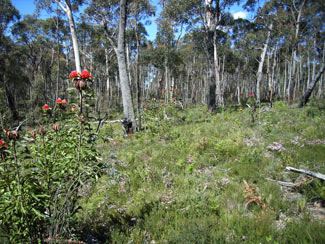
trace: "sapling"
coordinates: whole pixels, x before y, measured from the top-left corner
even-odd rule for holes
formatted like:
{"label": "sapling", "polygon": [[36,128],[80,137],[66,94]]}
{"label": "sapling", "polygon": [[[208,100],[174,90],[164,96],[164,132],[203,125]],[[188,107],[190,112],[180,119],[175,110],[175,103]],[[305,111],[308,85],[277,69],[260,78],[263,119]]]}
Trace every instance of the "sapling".
{"label": "sapling", "polygon": [[255,121],[256,106],[256,102],[254,94],[250,94],[248,99],[247,101],[247,105],[250,109],[251,118],[251,122],[254,123]]}

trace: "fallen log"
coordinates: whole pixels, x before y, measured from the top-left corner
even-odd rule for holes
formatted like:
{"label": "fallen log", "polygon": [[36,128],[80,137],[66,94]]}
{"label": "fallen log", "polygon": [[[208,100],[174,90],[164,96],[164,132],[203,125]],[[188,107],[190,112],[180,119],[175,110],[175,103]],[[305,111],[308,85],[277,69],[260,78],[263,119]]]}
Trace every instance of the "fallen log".
{"label": "fallen log", "polygon": [[287,170],[294,172],[301,173],[311,176],[315,178],[321,179],[321,180],[325,181],[325,175],[318,172],[309,171],[309,170],[298,169],[291,167],[286,167]]}

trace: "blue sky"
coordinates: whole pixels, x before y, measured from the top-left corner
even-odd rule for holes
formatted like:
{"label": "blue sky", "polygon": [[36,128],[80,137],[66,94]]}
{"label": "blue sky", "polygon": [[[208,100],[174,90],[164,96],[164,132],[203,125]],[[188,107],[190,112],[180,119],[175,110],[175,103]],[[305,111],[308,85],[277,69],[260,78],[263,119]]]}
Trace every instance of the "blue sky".
{"label": "blue sky", "polygon": [[33,0],[11,0],[12,4],[18,9],[21,15],[32,14],[34,13],[35,8]]}
{"label": "blue sky", "polygon": [[[28,14],[32,15],[35,11],[35,7],[34,0],[11,0],[13,5],[17,8],[22,16]],[[230,11],[234,16],[235,18],[239,17],[244,18],[248,18],[250,17],[248,13],[244,11],[241,7],[235,4],[230,10]],[[149,40],[154,40],[156,35],[157,30],[157,26],[155,23],[155,18],[152,18],[152,22],[151,26],[147,26],[146,28],[149,35]],[[158,0],[149,0],[152,4],[157,6]],[[45,18],[49,16],[48,15],[47,13],[43,11],[41,16]],[[159,13],[157,13],[156,16],[157,17]],[[160,9],[159,7],[158,10]]]}

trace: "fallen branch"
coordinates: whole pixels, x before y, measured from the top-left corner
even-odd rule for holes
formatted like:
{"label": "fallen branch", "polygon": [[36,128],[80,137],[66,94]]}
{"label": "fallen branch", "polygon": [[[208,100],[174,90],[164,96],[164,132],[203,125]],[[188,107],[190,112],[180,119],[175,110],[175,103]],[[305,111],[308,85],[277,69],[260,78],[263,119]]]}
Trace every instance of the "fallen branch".
{"label": "fallen branch", "polygon": [[124,121],[119,119],[117,120],[104,121],[104,123],[121,123]]}
{"label": "fallen branch", "polygon": [[309,171],[309,170],[298,169],[291,167],[286,167],[287,170],[299,173],[301,173],[317,178],[322,180],[325,181],[325,175],[318,172]]}
{"label": "fallen branch", "polygon": [[290,187],[297,187],[298,185],[297,183],[293,183],[289,182],[279,181],[268,178],[265,178],[269,181],[274,182],[279,184],[283,186]]}

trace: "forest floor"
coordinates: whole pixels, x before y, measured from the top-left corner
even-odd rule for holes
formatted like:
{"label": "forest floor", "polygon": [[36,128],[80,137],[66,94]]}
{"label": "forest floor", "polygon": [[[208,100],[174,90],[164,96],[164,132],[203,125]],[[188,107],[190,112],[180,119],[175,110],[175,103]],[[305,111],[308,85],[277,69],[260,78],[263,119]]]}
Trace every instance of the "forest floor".
{"label": "forest floor", "polygon": [[286,170],[288,166],[325,174],[325,110],[321,111],[315,102],[301,110],[277,101],[272,107],[260,106],[255,113],[248,108],[230,107],[211,115],[204,106],[195,106],[184,109],[176,108],[172,105],[147,104],[143,124],[146,129],[132,136],[124,137],[120,125],[106,123],[102,129],[98,147],[107,170],[94,186],[86,190],[85,196],[81,200],[82,211],[78,214],[78,220],[85,232],[90,233],[103,243],[270,243],[325,243],[325,184],[321,180]]}

